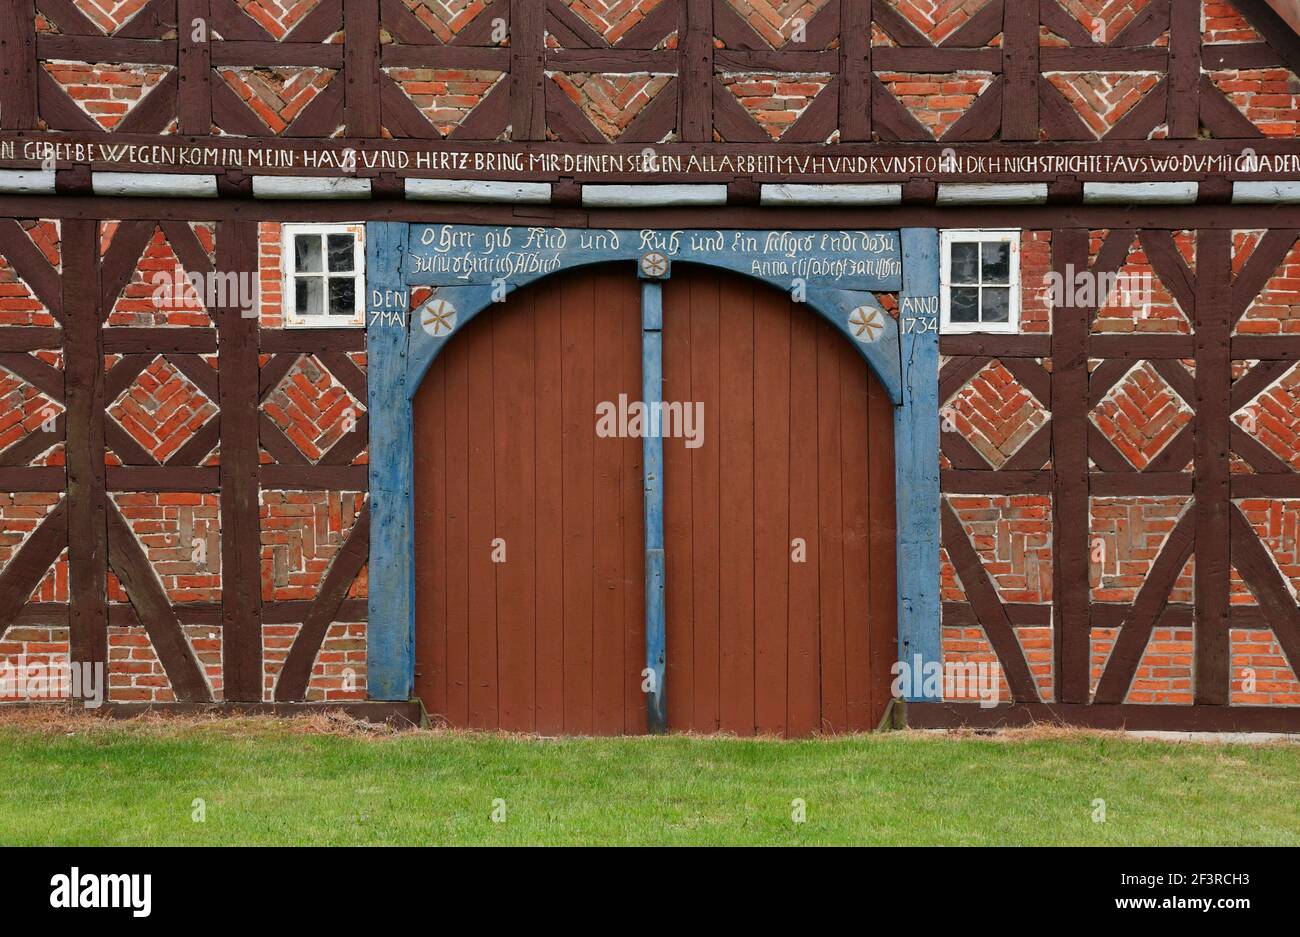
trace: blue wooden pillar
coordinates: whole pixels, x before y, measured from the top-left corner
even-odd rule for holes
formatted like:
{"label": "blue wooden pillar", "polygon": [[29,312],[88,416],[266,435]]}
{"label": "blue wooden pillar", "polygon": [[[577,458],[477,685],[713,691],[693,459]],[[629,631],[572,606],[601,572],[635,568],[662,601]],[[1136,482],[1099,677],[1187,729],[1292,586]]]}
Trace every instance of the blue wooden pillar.
{"label": "blue wooden pillar", "polygon": [[938,230],[911,228],[902,230],[903,282],[899,310],[902,405],[895,408],[895,437],[899,658],[911,678],[903,684],[907,700],[939,700],[942,681],[924,680],[934,664],[942,665],[939,578],[940,521],[938,377],[939,259]]}
{"label": "blue wooden pillar", "polygon": [[406,390],[409,302],[401,268],[409,229],[405,223],[369,222],[366,227],[368,332],[367,337],[369,444],[369,491],[372,533],[369,572],[367,679],[369,699],[404,700],[411,698],[414,669],[414,589],[412,476],[413,472],[412,407]]}
{"label": "blue wooden pillar", "polygon": [[642,279],[642,398],[646,409],[645,432],[643,436],[643,464],[645,531],[645,617],[646,667],[652,678],[647,695],[647,722],[650,733],[661,733],[666,730],[665,685],[665,626],[663,436],[652,430],[651,414],[657,413],[663,390],[662,357],[662,287],[658,279]]}

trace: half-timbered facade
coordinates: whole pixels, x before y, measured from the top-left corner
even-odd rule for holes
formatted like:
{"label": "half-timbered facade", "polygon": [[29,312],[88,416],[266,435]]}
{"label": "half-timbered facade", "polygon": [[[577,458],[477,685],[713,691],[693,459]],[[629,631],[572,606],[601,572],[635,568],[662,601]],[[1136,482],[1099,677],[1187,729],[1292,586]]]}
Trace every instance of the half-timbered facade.
{"label": "half-timbered facade", "polygon": [[[1260,0],[608,0],[0,0],[0,659],[11,672],[102,665],[111,706],[333,704],[427,713],[451,724],[556,734],[681,729],[798,735],[874,728],[884,717],[921,726],[1054,720],[1122,728],[1300,729],[1300,21],[1293,4]],[[659,435],[629,428],[629,400],[680,421]]]}

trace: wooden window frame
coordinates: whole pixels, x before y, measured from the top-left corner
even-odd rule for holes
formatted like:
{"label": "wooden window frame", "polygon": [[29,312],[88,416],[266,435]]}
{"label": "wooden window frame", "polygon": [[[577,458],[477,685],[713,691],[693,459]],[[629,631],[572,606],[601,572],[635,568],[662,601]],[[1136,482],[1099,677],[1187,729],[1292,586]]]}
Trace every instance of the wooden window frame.
{"label": "wooden window frame", "polygon": [[[1020,229],[945,229],[940,231],[940,334],[1015,334],[1019,333],[1020,299]],[[1009,279],[1008,316],[1006,322],[951,322],[951,245],[958,242],[1003,243],[1009,244]]]}
{"label": "wooden window frame", "polygon": [[[284,223],[281,232],[281,291],[285,328],[365,328],[365,299],[366,276],[365,223]],[[325,314],[315,315],[300,315],[296,313],[296,299],[295,280],[299,273],[295,268],[294,238],[301,234],[319,234],[324,245],[326,236],[333,234],[350,234],[353,238],[353,251],[354,309],[351,316]],[[322,271],[318,275],[327,280],[332,276],[325,270],[326,258],[322,256]],[[328,308],[328,290],[323,299]]]}

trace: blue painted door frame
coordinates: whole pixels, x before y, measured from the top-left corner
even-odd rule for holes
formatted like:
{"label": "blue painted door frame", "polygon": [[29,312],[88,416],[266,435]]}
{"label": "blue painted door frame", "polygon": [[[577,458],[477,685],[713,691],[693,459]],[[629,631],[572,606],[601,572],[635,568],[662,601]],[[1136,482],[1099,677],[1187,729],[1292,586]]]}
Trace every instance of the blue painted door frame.
{"label": "blue painted door frame", "polygon": [[[643,392],[646,404],[659,399],[662,385],[662,304],[659,280],[667,276],[672,262],[692,262],[732,270],[787,290],[843,333],[871,367],[894,403],[899,659],[911,667],[940,660],[938,431],[938,233],[934,228],[868,232],[695,231],[661,230],[595,232],[552,228],[512,228],[372,222],[367,224],[367,336],[371,527],[368,615],[368,686],[371,699],[408,700],[414,682],[413,397],[435,356],[460,327],[514,290],[548,275],[591,263],[630,261],[639,263],[643,280]],[[648,710],[651,728],[662,728],[667,688],[664,684],[662,438],[645,438],[647,665]],[[898,321],[883,311],[872,293],[899,292]],[[410,298],[414,286],[432,286],[431,298],[412,313]],[[919,669],[908,699],[924,699]]]}

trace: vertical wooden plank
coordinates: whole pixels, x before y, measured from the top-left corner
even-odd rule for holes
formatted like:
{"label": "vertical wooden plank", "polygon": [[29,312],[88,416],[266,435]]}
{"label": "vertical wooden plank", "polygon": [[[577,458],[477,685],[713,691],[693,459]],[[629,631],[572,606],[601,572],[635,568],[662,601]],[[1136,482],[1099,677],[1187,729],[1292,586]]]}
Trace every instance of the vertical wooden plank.
{"label": "vertical wooden plank", "polygon": [[[222,568],[225,582],[233,586],[223,590],[223,693],[226,700],[254,701],[263,698],[261,604],[260,521],[258,419],[259,392],[258,353],[258,320],[234,305],[215,308],[219,352],[220,458]],[[217,270],[237,272],[242,279],[256,277],[258,251],[256,223],[224,220],[217,232]]]}
{"label": "vertical wooden plank", "polygon": [[892,697],[893,665],[897,659],[897,579],[899,572],[896,553],[896,538],[893,418],[894,408],[885,390],[873,374],[867,373],[868,396],[869,476],[867,483],[869,576],[871,584],[868,628],[869,658],[869,680],[871,687],[870,728],[879,723]]}
{"label": "vertical wooden plank", "polygon": [[678,131],[682,142],[704,143],[712,141],[713,122],[712,109],[713,85],[713,0],[682,0],[682,17],[679,23],[678,70],[679,105]]}
{"label": "vertical wooden plank", "polygon": [[544,30],[545,4],[534,0],[510,0],[510,51],[511,139],[516,142],[545,139],[546,122],[545,115]]}
{"label": "vertical wooden plank", "polygon": [[1005,3],[1003,7],[1003,74],[1005,81],[1002,98],[1002,118],[1001,139],[1005,141],[1038,141],[1039,21],[1039,0],[1019,0]]}
{"label": "vertical wooden plank", "polygon": [[447,651],[447,719],[454,725],[463,726],[469,723],[469,703],[470,551],[469,451],[470,446],[469,395],[469,357],[464,335],[449,343],[434,364],[443,367],[446,397],[446,473],[444,481],[447,505],[447,581],[446,585]]}
{"label": "vertical wooden plank", "polygon": [[720,728],[741,735],[754,734],[754,462],[754,284],[731,278],[720,282],[720,382],[721,420],[720,487],[719,554],[720,558],[719,673]]}
{"label": "vertical wooden plank", "polygon": [[[622,491],[624,484],[637,484],[622,477],[623,441],[616,436],[594,440],[593,538],[595,562],[593,570],[593,725],[597,734],[619,734],[624,731],[625,715],[624,684],[624,600]],[[603,301],[596,311],[594,374],[597,401],[617,405],[619,392],[626,392],[621,380],[621,352],[625,329],[636,330],[639,322],[639,303],[626,269],[604,267],[596,269],[597,294]]]}
{"label": "vertical wooden plank", "polygon": [[754,500],[755,636],[754,663],[756,731],[765,734],[784,734],[787,730],[787,691],[788,594],[791,559],[789,527],[790,477],[790,331],[792,315],[807,314],[794,307],[787,296],[766,288],[754,288]]}
{"label": "vertical wooden plank", "polygon": [[871,0],[840,0],[840,56],[839,125],[841,142],[869,142],[871,138],[870,88],[871,66]]}
{"label": "vertical wooden plank", "polygon": [[[880,584],[872,572],[870,513],[872,481],[879,483],[879,478],[871,478],[875,463],[872,451],[869,372],[867,365],[843,337],[838,339],[841,384],[839,412],[842,461],[841,470],[844,576],[844,615],[847,727],[851,731],[865,731],[875,727],[872,715],[870,652],[870,631],[874,596]],[[887,577],[892,580],[895,571],[890,566]]]}
{"label": "vertical wooden plank", "polygon": [[32,0],[13,0],[0,6],[0,103],[0,130],[25,130],[35,128],[37,123],[37,99],[36,82],[38,69],[35,39],[35,12]]}
{"label": "vertical wooden plank", "polygon": [[[1087,415],[1089,410],[1087,340],[1091,318],[1084,310],[1060,306],[1053,311],[1051,400],[1053,468],[1053,580],[1057,701],[1073,703],[1087,702],[1089,693],[1090,641],[1089,583],[1079,571],[1087,568],[1089,516],[1088,493]],[[1052,268],[1063,276],[1068,265],[1077,270],[1086,269],[1088,261],[1088,232],[1083,229],[1056,229],[1052,237]]]}
{"label": "vertical wooden plank", "polygon": [[212,130],[212,114],[210,81],[212,72],[209,0],[177,0],[178,83],[177,100],[178,132],[182,134],[207,136]]}
{"label": "vertical wooden plank", "polygon": [[[689,543],[689,572],[691,620],[693,698],[691,728],[705,733],[718,730],[720,723],[720,529],[722,400],[721,391],[720,283],[715,272],[687,272],[689,291],[681,300],[689,304],[689,322],[682,325],[689,330],[691,399],[701,402],[705,418],[704,445],[690,453],[690,524],[679,542]],[[670,560],[680,544],[676,537],[669,549]],[[675,486],[667,491],[670,499],[679,495]]]}
{"label": "vertical wooden plank", "polygon": [[649,422],[643,440],[643,483],[645,495],[645,574],[646,668],[655,675],[647,699],[647,724],[650,732],[663,732],[666,728],[665,638],[664,579],[664,443],[661,423],[656,430],[653,415],[663,398],[663,329],[662,286],[658,280],[643,280],[641,292],[642,353],[642,396]]}
{"label": "vertical wooden plank", "polygon": [[1169,61],[1168,72],[1170,85],[1167,100],[1167,120],[1170,139],[1193,139],[1198,136],[1200,127],[1199,102],[1202,69],[1201,64],[1201,3],[1175,2],[1170,5]]}
{"label": "vertical wooden plank", "polygon": [[563,448],[564,666],[564,732],[572,734],[590,734],[593,730],[592,695],[592,641],[593,619],[591,573],[594,563],[592,536],[593,512],[593,466],[595,410],[593,348],[596,298],[591,270],[572,272],[564,282],[561,317],[563,386],[562,390]]}
{"label": "vertical wooden plank", "polygon": [[1231,425],[1231,357],[1229,346],[1233,320],[1230,297],[1231,280],[1231,232],[1223,229],[1202,229],[1197,232],[1195,309],[1186,311],[1194,323],[1196,421],[1194,457],[1195,531],[1195,703],[1226,706],[1230,694],[1229,597],[1230,489],[1229,432]]}
{"label": "vertical wooden plank", "polygon": [[[940,534],[938,368],[939,245],[936,229],[906,228],[901,230],[904,282],[900,297],[901,350],[903,403],[894,410],[897,544],[898,656],[915,670],[929,662],[942,663],[940,620],[939,570]],[[908,699],[925,699],[923,682],[913,681]]]}
{"label": "vertical wooden plank", "polygon": [[490,309],[484,313],[492,327],[493,373],[493,430],[494,434],[496,511],[495,536],[503,541],[504,562],[495,562],[498,647],[500,729],[526,733],[535,729],[535,530],[535,454],[534,318],[532,291],[516,295],[510,308]]}
{"label": "vertical wooden plank", "polygon": [[536,501],[535,514],[537,555],[536,578],[536,692],[537,731],[544,735],[557,735],[564,731],[564,525],[562,445],[562,339],[561,334],[562,280],[544,281],[534,288],[536,421]]}
{"label": "vertical wooden plank", "polygon": [[496,507],[495,449],[493,332],[497,316],[490,311],[470,324],[458,339],[466,344],[467,370],[469,443],[468,450],[468,521],[469,725],[475,728],[495,729],[499,727],[498,645],[501,622],[498,615],[496,574],[498,566],[492,559],[493,540],[499,536]]}
{"label": "vertical wooden plank", "polygon": [[108,615],[106,586],[108,555],[104,452],[104,380],[98,258],[97,222],[79,219],[62,221],[65,388],[64,395],[66,437],[67,515],[70,608],[69,614],[71,662],[106,664]]}
{"label": "vertical wooden plank", "polygon": [[400,263],[406,247],[407,224],[371,222],[366,225],[368,311],[382,314],[371,316],[367,326],[367,404],[371,453],[384,453],[384,458],[371,458],[368,468],[372,538],[369,563],[367,658],[367,688],[371,699],[404,700],[410,697],[414,667],[414,584],[412,562],[412,411],[406,388],[407,333],[404,322],[409,314]]}
{"label": "vertical wooden plank", "polygon": [[414,439],[413,490],[421,495],[414,502],[415,613],[415,692],[434,718],[446,718],[448,698],[447,640],[448,636],[447,601],[447,566],[449,553],[447,539],[447,426],[446,355],[440,355],[427,371],[413,405]]}
{"label": "vertical wooden plank", "polygon": [[802,541],[803,561],[790,563],[787,616],[789,625],[788,672],[788,731],[793,737],[816,733],[821,719],[821,694],[818,589],[819,552],[817,486],[818,470],[816,370],[819,318],[806,309],[792,318],[790,344],[789,476],[791,480],[789,499],[789,535]]}
{"label": "vertical wooden plank", "polygon": [[366,2],[342,3],[346,41],[344,45],[344,121],[348,136],[364,139],[380,137],[380,48],[379,4],[373,0]]}
{"label": "vertical wooden plank", "polygon": [[845,622],[843,531],[842,457],[839,418],[840,394],[840,357],[838,343],[843,339],[827,324],[819,321],[817,357],[818,536],[819,540],[818,561],[822,697],[821,727],[824,732],[844,732],[848,723]]}
{"label": "vertical wooden plank", "polygon": [[[628,435],[622,442],[623,551],[623,607],[624,661],[623,674],[625,715],[624,730],[626,734],[643,734],[648,731],[648,709],[642,686],[642,671],[645,666],[645,574],[644,551],[645,541],[643,477],[644,454],[641,440]],[[640,328],[635,327],[640,315],[640,291],[623,285],[621,292],[629,309],[629,320],[634,327],[625,327],[619,356],[622,363],[621,384],[631,395],[641,386],[642,364]],[[665,635],[668,647],[672,649],[672,636]],[[619,282],[631,282],[629,277]]]}

